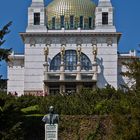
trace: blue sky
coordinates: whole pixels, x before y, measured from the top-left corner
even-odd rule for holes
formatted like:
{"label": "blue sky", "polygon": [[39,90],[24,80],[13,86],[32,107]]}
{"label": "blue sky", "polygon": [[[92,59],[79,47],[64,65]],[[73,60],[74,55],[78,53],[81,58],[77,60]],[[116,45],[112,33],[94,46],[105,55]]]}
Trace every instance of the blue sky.
{"label": "blue sky", "polygon": [[[112,3],[115,9],[115,14],[114,12],[115,18],[115,24],[118,32],[122,32],[122,36],[120,40],[118,50],[121,52],[126,52],[130,50],[131,49],[138,49],[138,45],[140,44],[140,0],[112,0]],[[26,28],[27,24],[27,10],[31,3],[31,0],[0,0],[0,6],[1,4],[0,13],[0,29],[7,23],[10,21],[13,21],[13,23],[11,27],[10,26],[11,33],[6,36],[6,43],[2,46],[7,48],[11,48],[17,53],[23,53],[24,51],[24,46],[22,41],[19,35],[19,32],[24,32]],[[3,74],[3,78],[6,78],[6,66],[3,61],[1,64],[0,70],[0,74]],[[46,0],[46,4],[51,1],[52,0]],[[98,0],[92,0],[97,3]]]}

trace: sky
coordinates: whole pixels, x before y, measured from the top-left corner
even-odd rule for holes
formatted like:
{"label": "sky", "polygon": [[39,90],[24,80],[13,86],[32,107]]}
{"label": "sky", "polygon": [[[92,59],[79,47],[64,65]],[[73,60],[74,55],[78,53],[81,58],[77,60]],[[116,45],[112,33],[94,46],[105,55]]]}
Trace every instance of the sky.
{"label": "sky", "polygon": [[[140,0],[111,0],[114,8],[114,12],[115,24],[117,31],[122,33],[122,36],[119,43],[118,50],[120,52],[127,52],[130,50],[140,50],[139,46],[140,42]],[[31,0],[0,0],[0,29],[6,24],[10,21],[12,21],[13,22],[11,27],[10,28],[11,32],[5,37],[6,41],[4,45],[2,47],[8,48],[12,48],[15,53],[24,53],[24,45],[20,37],[19,32],[25,32],[27,25],[27,16],[28,18],[27,11],[31,3]],[[4,62],[0,62],[0,76],[2,73],[4,79],[7,77],[7,72],[6,65]],[[53,0],[46,0],[46,5]],[[97,5],[98,1],[99,0],[93,0]]]}

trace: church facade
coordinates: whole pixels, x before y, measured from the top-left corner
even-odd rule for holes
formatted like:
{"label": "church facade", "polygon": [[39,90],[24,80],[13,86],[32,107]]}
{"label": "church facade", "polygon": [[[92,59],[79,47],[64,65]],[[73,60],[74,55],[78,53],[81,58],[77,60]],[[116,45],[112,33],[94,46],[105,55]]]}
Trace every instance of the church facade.
{"label": "church facade", "polygon": [[13,93],[18,93],[18,95],[29,94],[37,95],[42,94],[53,95],[58,93],[62,94],[67,93],[77,92],[83,87],[92,89],[96,87],[103,88],[108,84],[117,89],[120,85],[128,82],[128,79],[124,78],[120,75],[120,72],[126,69],[122,66],[121,62],[130,58],[136,55],[135,52],[130,51],[130,54],[118,54],[118,43],[122,33],[116,31],[114,20],[114,9],[110,0],[99,0],[97,6],[92,0],[54,0],[46,6],[44,0],[32,0],[31,6],[28,9],[28,24],[25,32],[19,33],[25,45],[25,50],[23,55],[16,54],[12,53],[10,56],[11,61],[8,65],[8,92]]}

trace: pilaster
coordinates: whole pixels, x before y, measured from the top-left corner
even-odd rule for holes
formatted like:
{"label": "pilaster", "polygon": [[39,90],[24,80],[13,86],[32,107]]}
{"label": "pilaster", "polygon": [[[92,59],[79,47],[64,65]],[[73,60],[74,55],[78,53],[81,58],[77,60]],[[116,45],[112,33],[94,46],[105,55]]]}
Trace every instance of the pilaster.
{"label": "pilaster", "polygon": [[65,79],[65,73],[64,75],[65,69],[64,58],[65,50],[65,46],[62,45],[61,52],[61,59],[60,72],[60,81],[66,80]]}

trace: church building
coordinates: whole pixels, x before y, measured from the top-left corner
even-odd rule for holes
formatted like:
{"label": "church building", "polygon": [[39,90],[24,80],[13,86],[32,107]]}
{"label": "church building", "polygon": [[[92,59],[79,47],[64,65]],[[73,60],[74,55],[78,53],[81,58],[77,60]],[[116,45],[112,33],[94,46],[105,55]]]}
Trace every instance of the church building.
{"label": "church building", "polygon": [[120,72],[125,69],[120,62],[127,60],[136,55],[136,53],[131,51],[127,54],[122,54],[118,53],[118,44],[121,36],[121,32],[117,32],[114,21],[114,9],[110,0],[99,0],[97,5],[91,0],[52,0],[47,6],[44,0],[33,0],[28,10],[28,24],[25,32],[21,32],[20,35],[25,45],[24,55],[11,53],[10,58],[11,60],[8,65],[8,93],[18,93],[18,95],[27,94],[38,95],[43,94],[52,95],[60,93],[61,94],[78,92],[82,88],[87,88],[92,89],[96,87],[103,88],[108,84],[117,89],[123,84],[127,83],[128,79],[121,76]]}

